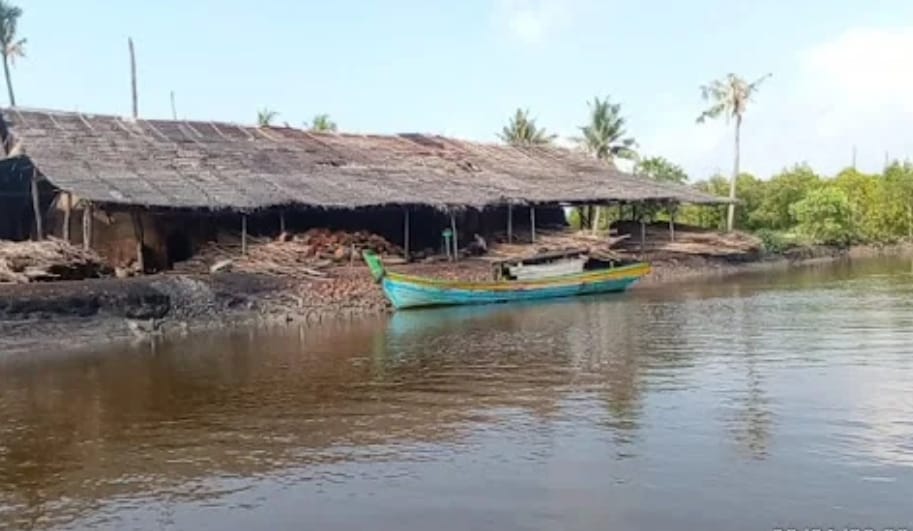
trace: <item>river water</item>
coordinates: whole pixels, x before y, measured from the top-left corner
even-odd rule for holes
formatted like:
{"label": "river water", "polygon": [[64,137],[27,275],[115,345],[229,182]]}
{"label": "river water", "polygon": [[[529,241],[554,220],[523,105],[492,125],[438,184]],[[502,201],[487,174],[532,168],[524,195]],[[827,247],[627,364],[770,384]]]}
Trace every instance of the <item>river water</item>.
{"label": "river water", "polygon": [[3,358],[0,367],[0,529],[313,529],[317,530],[638,529],[913,528],[913,278],[910,261],[872,261],[633,291],[629,294],[536,304],[409,312],[374,321],[313,328],[244,329],[72,354],[47,352]]}

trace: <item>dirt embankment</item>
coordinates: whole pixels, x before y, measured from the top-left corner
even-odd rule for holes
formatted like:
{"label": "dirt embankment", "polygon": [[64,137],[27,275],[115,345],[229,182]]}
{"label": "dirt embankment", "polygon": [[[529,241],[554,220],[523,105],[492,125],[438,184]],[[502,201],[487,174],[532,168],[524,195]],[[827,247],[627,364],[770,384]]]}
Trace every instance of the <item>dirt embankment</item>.
{"label": "dirt embankment", "polygon": [[[330,318],[350,318],[389,311],[389,306],[363,264],[330,267],[325,278],[292,278],[244,273],[223,273],[208,275],[166,274],[124,279],[115,278],[0,286],[0,353],[27,350],[49,350],[168,333],[178,333],[191,329],[258,321],[317,322]],[[786,268],[807,263],[888,255],[913,255],[913,245],[842,249],[819,247],[794,250],[784,255],[701,256],[657,251],[646,257],[654,265],[654,272],[641,283],[647,285],[712,278],[752,271]],[[491,278],[490,263],[479,260],[464,260],[456,263],[423,263],[394,266],[399,271],[442,278],[481,280]]]}

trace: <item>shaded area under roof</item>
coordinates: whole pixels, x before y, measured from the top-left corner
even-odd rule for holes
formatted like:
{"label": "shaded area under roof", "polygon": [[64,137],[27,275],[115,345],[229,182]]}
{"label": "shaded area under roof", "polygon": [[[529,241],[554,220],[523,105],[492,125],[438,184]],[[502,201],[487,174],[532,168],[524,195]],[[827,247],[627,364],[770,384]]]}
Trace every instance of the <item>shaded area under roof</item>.
{"label": "shaded area under roof", "polygon": [[412,134],[388,135],[320,134],[297,129],[245,127],[226,123],[131,119],[55,111],[8,109],[1,111],[16,150],[22,150],[53,186],[94,202],[134,206],[220,210],[250,210],[290,205],[332,208],[351,208],[399,204],[479,208],[504,203],[603,203],[623,201],[670,201],[700,204],[720,204],[728,201],[685,186],[658,182],[624,173],[582,154],[555,147],[517,147],[462,141],[443,137]]}

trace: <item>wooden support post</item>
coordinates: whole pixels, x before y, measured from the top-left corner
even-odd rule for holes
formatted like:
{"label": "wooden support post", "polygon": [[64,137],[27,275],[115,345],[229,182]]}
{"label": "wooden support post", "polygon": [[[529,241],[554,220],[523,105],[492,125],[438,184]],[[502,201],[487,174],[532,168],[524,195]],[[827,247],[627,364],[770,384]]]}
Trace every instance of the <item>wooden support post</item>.
{"label": "wooden support post", "polygon": [[404,243],[403,247],[404,253],[404,260],[409,261],[411,253],[410,252],[410,212],[407,206],[404,210]]}
{"label": "wooden support post", "polygon": [[455,261],[459,259],[458,252],[459,248],[458,241],[457,228],[456,223],[455,216],[452,211],[450,216],[453,246],[453,260]]}
{"label": "wooden support post", "polygon": [[531,234],[531,243],[535,243],[536,239],[536,227],[535,210],[535,206],[531,204],[530,208],[530,212]]}
{"label": "wooden support post", "polygon": [[242,214],[241,223],[241,239],[242,255],[247,255],[247,214]]}
{"label": "wooden support post", "polygon": [[513,212],[512,205],[509,204],[507,214],[507,235],[508,243],[512,243],[513,237]]}
{"label": "wooden support post", "polygon": [[63,196],[64,206],[63,204],[64,214],[62,232],[62,238],[69,243],[71,236],[71,231],[72,201],[72,194],[68,192],[64,192]]}
{"label": "wooden support post", "polygon": [[670,237],[670,241],[675,242],[675,216],[674,209],[670,208],[669,231]]}
{"label": "wooden support post", "polygon": [[641,259],[643,259],[645,254],[646,225],[642,217],[640,220],[641,235],[640,233],[640,251]]}
{"label": "wooden support post", "polygon": [[90,202],[84,201],[83,210],[82,228],[83,232],[83,248],[88,251],[92,246],[93,232],[94,229],[93,224],[93,207]]}
{"label": "wooden support post", "polygon": [[284,211],[280,211],[279,216],[280,234],[282,234],[286,232],[286,222],[285,215]]}
{"label": "wooden support post", "polygon": [[43,222],[40,203],[40,199],[38,185],[38,173],[37,169],[34,169],[31,181],[31,194],[32,204],[35,222],[35,236],[36,240],[40,241],[44,239],[44,235]]}
{"label": "wooden support post", "polygon": [[136,251],[137,269],[140,274],[145,273],[144,248],[144,231],[141,217],[139,212],[135,210],[131,210],[131,215],[136,243]]}
{"label": "wooden support post", "polygon": [[601,212],[599,205],[598,204],[593,207],[593,215],[592,222],[591,233],[594,237],[598,232],[598,228],[600,220],[600,216]]}

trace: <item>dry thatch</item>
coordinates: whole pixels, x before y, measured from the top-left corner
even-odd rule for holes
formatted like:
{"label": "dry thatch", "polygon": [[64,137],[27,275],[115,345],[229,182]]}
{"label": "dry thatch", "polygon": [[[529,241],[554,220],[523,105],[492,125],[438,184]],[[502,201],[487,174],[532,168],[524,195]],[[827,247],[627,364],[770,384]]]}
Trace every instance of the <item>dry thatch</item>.
{"label": "dry thatch", "polygon": [[390,136],[316,133],[290,128],[251,128],[223,123],[124,119],[112,116],[88,116],[76,113],[10,109],[2,111],[6,125],[42,174],[58,188],[94,202],[152,207],[248,210],[288,205],[342,208],[387,205],[427,205],[443,208],[484,206],[508,203],[585,203],[646,200],[712,204],[726,201],[683,186],[664,184],[625,174],[587,157],[564,149],[540,147],[523,148],[467,142],[442,137],[411,134]]}

